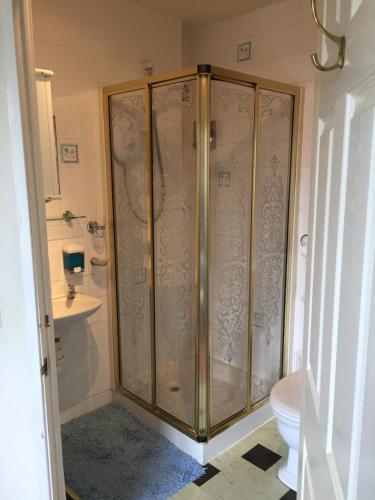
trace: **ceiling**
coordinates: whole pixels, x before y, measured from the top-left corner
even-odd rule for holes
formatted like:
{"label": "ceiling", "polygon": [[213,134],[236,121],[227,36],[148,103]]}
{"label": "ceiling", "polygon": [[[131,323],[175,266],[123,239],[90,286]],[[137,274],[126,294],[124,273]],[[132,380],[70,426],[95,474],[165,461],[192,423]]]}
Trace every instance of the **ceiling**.
{"label": "ceiling", "polygon": [[281,0],[129,0],[133,3],[155,11],[182,19],[185,25],[189,27],[196,28],[221,21],[277,2]]}

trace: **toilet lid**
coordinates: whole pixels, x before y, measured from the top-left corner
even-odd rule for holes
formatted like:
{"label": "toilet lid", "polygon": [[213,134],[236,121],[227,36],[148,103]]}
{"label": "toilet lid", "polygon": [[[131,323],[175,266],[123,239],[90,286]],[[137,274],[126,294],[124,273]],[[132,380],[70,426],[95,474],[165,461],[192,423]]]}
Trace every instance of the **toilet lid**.
{"label": "toilet lid", "polygon": [[282,379],[273,386],[270,397],[271,406],[277,411],[294,420],[299,420],[301,409],[301,381],[300,372],[295,372]]}

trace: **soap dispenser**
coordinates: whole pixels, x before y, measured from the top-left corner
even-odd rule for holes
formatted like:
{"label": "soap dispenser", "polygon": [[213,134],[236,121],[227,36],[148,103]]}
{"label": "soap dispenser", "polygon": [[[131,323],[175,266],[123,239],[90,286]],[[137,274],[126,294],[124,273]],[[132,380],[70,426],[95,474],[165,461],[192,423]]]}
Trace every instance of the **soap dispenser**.
{"label": "soap dispenser", "polygon": [[69,243],[63,246],[63,258],[64,268],[67,272],[72,273],[79,273],[84,271],[84,248],[76,243]]}

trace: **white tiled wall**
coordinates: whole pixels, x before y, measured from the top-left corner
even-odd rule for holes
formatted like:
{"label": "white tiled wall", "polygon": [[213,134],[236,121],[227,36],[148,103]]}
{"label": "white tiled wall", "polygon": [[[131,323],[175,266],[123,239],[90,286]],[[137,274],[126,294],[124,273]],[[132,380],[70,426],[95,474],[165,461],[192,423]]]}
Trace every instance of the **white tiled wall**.
{"label": "white tiled wall", "polygon": [[[304,88],[305,93],[303,111],[304,115],[303,126],[300,197],[300,206],[296,246],[301,235],[308,232],[308,207],[313,125],[313,118],[315,79],[315,71],[310,60],[310,55],[315,49],[317,32],[312,17],[310,0],[284,0],[261,9],[208,26],[195,30],[184,29],[184,43],[183,50],[185,66],[193,64],[206,63],[216,65],[254,75],[294,84]],[[293,349],[292,358],[296,360],[291,369],[298,369],[298,356],[302,346],[303,318],[303,303],[301,299],[304,293],[305,273],[305,258],[301,256],[300,246],[299,249],[297,267],[297,282]],[[237,43],[251,41],[252,53],[251,61],[237,62]]]}
{"label": "white tiled wall", "polygon": [[[68,224],[62,221],[47,223],[52,294],[56,297],[66,294],[66,283],[76,283],[78,291],[102,298],[103,304],[97,312],[86,320],[74,321],[71,325],[54,328],[61,341],[65,357],[58,366],[61,419],[65,421],[109,401],[111,384],[110,349],[108,268],[90,266],[90,257],[94,255],[103,258],[107,256],[107,234],[95,238],[86,231],[86,224],[90,219],[106,223],[105,196],[105,169],[102,138],[103,119],[101,113],[100,86],[143,77],[143,60],[151,61],[155,72],[177,69],[182,65],[182,43],[181,22],[177,19],[153,12],[122,0],[32,0],[36,66],[53,70],[52,90],[54,113],[56,117],[58,142],[79,144],[79,164],[65,164],[60,161],[61,200],[51,202],[46,206],[47,216],[59,216],[65,209],[87,217]],[[83,274],[73,276],[64,273],[62,262],[62,247],[69,240],[83,245],[86,252],[86,268]]]}
{"label": "white tiled wall", "polygon": [[[103,306],[89,320],[74,324],[60,332],[65,356],[59,368],[62,419],[66,420],[106,402],[110,396],[111,378],[110,369],[109,319],[107,311],[109,269],[90,267],[89,260],[92,255],[106,257],[107,238],[94,238],[86,232],[86,222],[92,218],[105,223],[104,167],[102,137],[102,122],[99,88],[104,85],[142,77],[144,61],[151,61],[155,73],[195,63],[209,63],[300,85],[305,88],[301,196],[299,235],[307,231],[307,205],[312,137],[312,121],[314,94],[314,73],[309,56],[315,45],[315,29],[312,23],[308,0],[285,0],[262,9],[195,31],[184,30],[183,44],[181,21],[146,9],[123,0],[32,0],[36,62],[37,67],[53,69],[55,75],[52,82],[53,104],[57,122],[58,142],[79,144],[80,164],[60,164],[62,200],[47,204],[47,215],[59,215],[67,209],[87,217],[69,225],[64,222],[48,222],[50,265],[53,296],[65,294],[67,281],[75,281],[79,290],[103,298]],[[65,241],[76,241],[86,248],[86,269],[83,275],[68,278],[63,272],[61,250]],[[300,300],[304,285],[304,258],[298,260],[298,283],[296,305],[295,350],[298,351],[302,334],[303,304]],[[252,41],[252,61],[238,63],[236,57],[237,42]]]}
{"label": "white tiled wall", "polygon": [[133,79],[143,75],[143,61],[151,61],[155,73],[181,67],[182,47],[182,36],[181,23],[178,19],[160,14],[137,6],[124,0],[32,0],[34,27],[34,36],[37,65],[44,68],[52,68],[55,73],[53,88],[54,96],[58,96],[70,94],[74,95],[86,89]]}

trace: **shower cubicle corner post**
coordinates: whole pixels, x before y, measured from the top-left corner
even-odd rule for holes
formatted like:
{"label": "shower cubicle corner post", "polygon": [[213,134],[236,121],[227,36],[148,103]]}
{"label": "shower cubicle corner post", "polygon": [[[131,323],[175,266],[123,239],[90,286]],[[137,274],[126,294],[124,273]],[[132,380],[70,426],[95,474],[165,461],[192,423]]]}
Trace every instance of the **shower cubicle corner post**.
{"label": "shower cubicle corner post", "polygon": [[197,135],[197,236],[197,257],[198,267],[197,271],[198,293],[198,325],[196,347],[196,419],[197,439],[200,443],[207,441],[209,429],[209,351],[208,324],[208,270],[209,200],[209,167],[210,145],[210,92],[211,78],[210,67],[202,64],[198,67],[197,88]]}
{"label": "shower cubicle corner post", "polygon": [[302,89],[296,87],[293,96],[293,112],[291,142],[291,157],[290,161],[291,167],[289,196],[288,225],[286,267],[284,321],[284,337],[282,357],[282,375],[287,376],[291,364],[290,353],[292,346],[290,343],[290,333],[293,327],[296,293],[298,245],[298,219],[299,209],[300,167],[301,143],[302,137],[301,133],[302,121],[302,108],[301,104],[303,96]]}
{"label": "shower cubicle corner post", "polygon": [[252,373],[253,335],[253,312],[254,296],[256,264],[255,252],[256,230],[256,201],[257,171],[259,160],[259,156],[260,150],[259,146],[260,130],[260,85],[256,82],[255,87],[254,112],[253,150],[252,167],[251,199],[250,204],[251,217],[250,240],[250,264],[249,269],[250,273],[249,280],[249,298],[248,321],[248,373],[247,396],[247,412],[251,411],[251,395]]}
{"label": "shower cubicle corner post", "polygon": [[155,282],[154,259],[155,254],[154,249],[154,210],[153,187],[153,160],[152,107],[152,87],[151,83],[146,83],[145,88],[146,128],[146,159],[147,181],[147,209],[148,217],[147,240],[148,253],[147,262],[147,273],[150,307],[150,336],[151,358],[150,362],[151,372],[151,405],[154,410],[157,406],[156,401],[156,347],[155,324]]}

